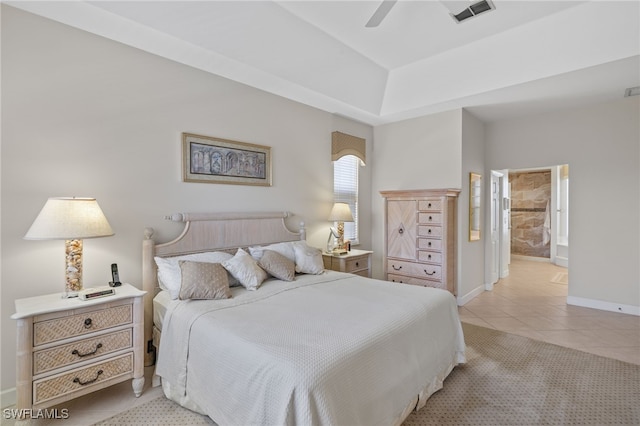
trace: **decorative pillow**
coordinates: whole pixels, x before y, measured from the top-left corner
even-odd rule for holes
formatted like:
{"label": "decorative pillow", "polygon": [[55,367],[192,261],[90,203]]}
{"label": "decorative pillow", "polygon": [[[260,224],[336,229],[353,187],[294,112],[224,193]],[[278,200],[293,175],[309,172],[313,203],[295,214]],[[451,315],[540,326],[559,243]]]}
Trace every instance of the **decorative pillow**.
{"label": "decorative pillow", "polygon": [[179,299],[183,300],[192,299],[226,299],[232,296],[230,291],[227,272],[220,263],[213,263],[199,262],[180,260],[179,264],[181,271],[181,285],[179,293]]}
{"label": "decorative pillow", "polygon": [[267,277],[267,273],[259,267],[255,260],[246,252],[240,248],[239,248],[233,258],[222,262],[222,266],[228,271],[248,290],[256,290]]}
{"label": "decorative pillow", "polygon": [[299,273],[316,274],[320,274],[324,272],[324,264],[321,250],[316,248],[309,247],[305,242],[301,241],[294,244],[295,256],[295,271]]}
{"label": "decorative pillow", "polygon": [[[225,260],[231,259],[233,255],[223,252],[205,252],[187,255],[171,257],[153,257],[158,267],[158,280],[160,287],[164,290],[168,291],[172,299],[178,299],[181,283],[181,272],[179,264],[179,260],[185,260],[212,263],[220,263]],[[238,281],[232,278],[228,280],[231,287],[239,285]]]}
{"label": "decorative pillow", "polygon": [[264,246],[259,246],[249,247],[249,251],[251,255],[256,261],[260,260],[265,250],[270,250],[278,253],[282,255],[295,262],[295,256],[294,245],[299,242],[289,242],[275,243],[270,245]]}
{"label": "decorative pillow", "polygon": [[286,281],[293,281],[295,276],[295,262],[289,259],[280,253],[270,250],[264,250],[262,257],[258,261],[258,265],[267,272],[277,278]]}

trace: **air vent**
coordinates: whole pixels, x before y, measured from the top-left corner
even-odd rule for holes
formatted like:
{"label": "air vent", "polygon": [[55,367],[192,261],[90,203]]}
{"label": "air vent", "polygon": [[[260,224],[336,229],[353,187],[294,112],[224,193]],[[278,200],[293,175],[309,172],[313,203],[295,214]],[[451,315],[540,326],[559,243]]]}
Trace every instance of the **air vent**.
{"label": "air vent", "polygon": [[624,97],[627,97],[636,96],[640,95],[640,86],[636,86],[636,87],[627,88],[625,91]]}
{"label": "air vent", "polygon": [[484,13],[488,11],[495,10],[495,6],[493,4],[490,0],[483,0],[473,4],[461,12],[457,14],[451,14],[454,20],[459,23],[478,15]]}

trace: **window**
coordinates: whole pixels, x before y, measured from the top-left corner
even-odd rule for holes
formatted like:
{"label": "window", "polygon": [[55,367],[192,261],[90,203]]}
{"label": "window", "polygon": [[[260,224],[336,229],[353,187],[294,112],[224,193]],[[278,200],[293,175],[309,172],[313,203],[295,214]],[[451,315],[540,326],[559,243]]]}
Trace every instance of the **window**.
{"label": "window", "polygon": [[358,181],[359,167],[361,160],[357,157],[353,155],[346,155],[335,161],[334,162],[334,202],[343,202],[348,204],[351,210],[355,222],[345,222],[344,227],[344,239],[350,241],[354,244],[358,244],[359,240],[358,227]]}

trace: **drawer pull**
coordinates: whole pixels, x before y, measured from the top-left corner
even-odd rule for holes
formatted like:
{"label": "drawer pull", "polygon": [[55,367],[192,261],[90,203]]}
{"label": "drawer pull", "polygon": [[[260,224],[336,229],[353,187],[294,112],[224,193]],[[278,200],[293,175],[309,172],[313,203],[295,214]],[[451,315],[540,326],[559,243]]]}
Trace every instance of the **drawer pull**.
{"label": "drawer pull", "polygon": [[357,267],[359,267],[359,262],[356,262],[355,265]]}
{"label": "drawer pull", "polygon": [[430,276],[435,274],[436,273],[435,269],[432,273],[429,273],[425,268],[424,270],[425,274],[429,275]]}
{"label": "drawer pull", "polygon": [[432,216],[429,216],[428,220],[430,221],[434,220],[432,218]]}
{"label": "drawer pull", "polygon": [[430,203],[428,203],[428,208],[431,208],[432,206],[432,204]]}
{"label": "drawer pull", "polygon": [[92,319],[90,318],[88,318],[84,320],[84,328],[88,329],[92,327]]}
{"label": "drawer pull", "polygon": [[428,256],[429,261],[430,260],[431,260],[432,257],[430,253]]}
{"label": "drawer pull", "polygon": [[432,233],[432,230],[430,229],[428,229],[427,233],[430,234]]}
{"label": "drawer pull", "polygon": [[398,281],[397,282],[394,278],[392,281],[393,282],[403,283],[403,281],[402,280]]}
{"label": "drawer pull", "polygon": [[394,265],[392,265],[392,268],[396,271],[398,271],[402,269],[402,266],[398,267],[397,267]]}
{"label": "drawer pull", "polygon": [[430,247],[432,246],[432,242],[428,242],[427,246],[428,244],[428,247]]}
{"label": "drawer pull", "polygon": [[398,230],[399,234],[401,234],[401,236],[404,232],[404,226],[401,224]]}
{"label": "drawer pull", "polygon": [[71,353],[74,355],[76,355],[81,358],[84,357],[88,356],[93,355],[103,346],[102,343],[98,343],[96,346],[95,350],[92,350],[94,351],[83,354],[82,354],[76,349],[74,349]]}
{"label": "drawer pull", "polygon": [[73,382],[76,383],[80,384],[82,386],[90,384],[96,382],[101,374],[103,374],[103,370],[98,370],[98,371],[95,378],[91,380],[85,381],[87,382],[82,382],[78,377],[74,378]]}

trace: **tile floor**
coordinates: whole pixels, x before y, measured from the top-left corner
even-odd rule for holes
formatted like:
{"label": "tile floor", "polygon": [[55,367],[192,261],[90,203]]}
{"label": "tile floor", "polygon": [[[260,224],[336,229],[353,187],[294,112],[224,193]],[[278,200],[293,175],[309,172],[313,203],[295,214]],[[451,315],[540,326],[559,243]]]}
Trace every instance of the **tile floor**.
{"label": "tile floor", "polygon": [[499,330],[567,347],[640,365],[640,317],[632,315],[567,305],[566,300],[568,286],[560,283],[567,280],[567,269],[549,263],[514,259],[511,264],[509,276],[499,281],[491,292],[484,292],[459,309],[461,321]]}
{"label": "tile floor", "polygon": [[[640,365],[640,317],[566,305],[567,285],[560,282],[565,281],[567,270],[548,263],[514,260],[510,266],[510,275],[496,284],[492,292],[484,292],[459,310],[462,321],[600,355],[622,360]],[[128,381],[63,404],[58,408],[68,408],[69,420],[48,420],[40,419],[30,423],[34,426],[56,425],[73,426],[86,426],[110,417],[118,413],[151,400],[162,394],[161,387],[150,388],[152,368],[146,368],[145,373],[147,378],[144,392],[140,398],[134,398]],[[9,426],[15,423],[2,417],[1,426]]]}

